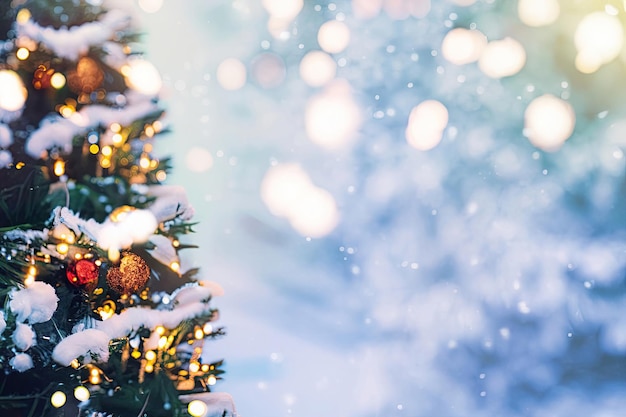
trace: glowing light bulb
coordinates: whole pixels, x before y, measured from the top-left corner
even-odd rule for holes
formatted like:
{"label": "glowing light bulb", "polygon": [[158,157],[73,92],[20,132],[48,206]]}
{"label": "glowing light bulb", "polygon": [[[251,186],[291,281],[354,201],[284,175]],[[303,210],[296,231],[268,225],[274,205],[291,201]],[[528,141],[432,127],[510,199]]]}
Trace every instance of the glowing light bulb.
{"label": "glowing light bulb", "polygon": [[154,95],[158,94],[162,86],[162,82],[160,74],[153,64],[148,61],[141,59],[131,59],[122,73],[126,78],[126,84],[134,90],[146,95]]}
{"label": "glowing light bulb", "polygon": [[574,38],[575,45],[578,52],[575,63],[577,69],[584,73],[591,73],[596,71],[600,66],[613,60],[619,55],[622,49],[624,40],[624,29],[618,17],[602,12],[594,12],[584,17],[577,27]]}
{"label": "glowing light bulb", "polygon": [[348,45],[350,41],[350,31],[347,25],[341,21],[331,20],[322,24],[318,32],[317,40],[321,48],[328,53],[338,53],[344,50]]}
{"label": "glowing light bulb", "polygon": [[167,337],[163,336],[159,339],[158,344],[158,348],[161,349],[165,348],[165,347],[167,344]]}
{"label": "glowing light bulb", "polygon": [[215,385],[217,383],[217,379],[214,375],[210,375],[207,379],[207,384],[213,386],[211,385]]}
{"label": "glowing light bulb", "polygon": [[145,355],[146,360],[150,361],[154,361],[155,360],[157,355],[156,354],[154,351],[150,350],[146,352]]}
{"label": "glowing light bulb", "polygon": [[155,328],[155,332],[159,335],[162,336],[165,332],[165,327],[163,326],[158,326]]}
{"label": "glowing light bulb", "polygon": [[486,46],[479,60],[479,67],[484,74],[492,78],[500,78],[514,75],[520,71],[524,66],[526,62],[526,53],[524,47],[516,40],[508,37],[504,39],[490,42]]}
{"label": "glowing light bulb", "polygon": [[144,370],[148,373],[152,373],[154,370],[154,366],[151,364],[146,364]]}
{"label": "glowing light bulb", "polygon": [[560,12],[560,6],[558,0],[519,0],[518,5],[518,14],[521,21],[529,26],[536,27],[549,25],[558,19]]}
{"label": "glowing light bulb", "polygon": [[77,386],[74,390],[74,397],[79,401],[84,402],[82,401],[87,401],[90,397],[90,392],[86,387],[81,385],[82,386]]}
{"label": "glowing light bulb", "polygon": [[242,62],[234,58],[229,58],[220,63],[217,69],[216,75],[218,83],[225,89],[231,91],[240,89],[245,85],[247,76],[246,68]]}
{"label": "glowing light bulb", "polygon": [[27,91],[21,79],[17,73],[11,70],[0,70],[0,91],[3,91],[0,95],[0,109],[8,111],[16,111],[21,109],[25,104],[27,96]]}
{"label": "glowing light bulb", "polygon": [[52,406],[56,408],[60,408],[64,406],[66,402],[66,394],[61,391],[57,391],[52,394],[52,395],[50,399]]}
{"label": "glowing light bulb", "polygon": [[171,262],[170,267],[173,270],[171,271],[178,272],[180,269],[180,263],[176,261],[172,261],[174,262]]}
{"label": "glowing light bulb", "polygon": [[487,43],[487,39],[483,33],[477,30],[470,30],[463,28],[455,28],[448,32],[444,38],[442,44],[442,54],[446,60],[456,65],[462,65],[477,61],[480,57]]}
{"label": "glowing light bulb", "polygon": [[547,151],[553,151],[558,149],[572,135],[575,125],[575,114],[571,105],[567,102],[559,98],[552,95],[543,95],[533,100],[527,108],[524,115],[525,123],[524,133],[532,144],[537,147]]}
{"label": "glowing light bulb", "polygon": [[195,339],[199,340],[204,338],[204,333],[202,329],[196,329],[194,333],[194,335]]}
{"label": "glowing light bulb", "polygon": [[206,414],[207,410],[207,405],[203,402],[199,400],[192,400],[188,405],[188,413],[193,417],[202,417]]}
{"label": "glowing light bulb", "polygon": [[211,334],[213,331],[213,326],[209,323],[205,323],[203,327],[203,332],[206,334]]}
{"label": "glowing light bulb", "polygon": [[29,21],[31,17],[31,12],[27,9],[24,8],[19,11],[16,17],[16,20],[18,24],[23,24]]}
{"label": "glowing light bulb", "polygon": [[60,89],[64,87],[66,83],[66,78],[62,73],[56,72],[51,76],[50,80],[51,86],[56,89]]}
{"label": "glowing light bulb", "polygon": [[444,130],[447,125],[449,116],[447,108],[441,103],[435,100],[427,100],[413,108],[410,114],[405,134],[406,139],[409,144],[416,149],[423,151],[431,150],[439,144],[442,139]]}
{"label": "glowing light bulb", "polygon": [[65,174],[65,163],[63,160],[59,159],[60,160],[55,161],[53,168],[54,174],[59,177]]}
{"label": "glowing light bulb", "polygon": [[189,372],[194,373],[198,372],[200,370],[200,366],[198,362],[191,362],[189,365]]}
{"label": "glowing light bulb", "polygon": [[56,249],[59,254],[63,255],[67,254],[69,250],[69,246],[67,243],[63,242],[58,244],[57,243]]}
{"label": "glowing light bulb", "polygon": [[21,47],[16,52],[16,57],[20,60],[25,60],[29,58],[30,52],[27,48]]}

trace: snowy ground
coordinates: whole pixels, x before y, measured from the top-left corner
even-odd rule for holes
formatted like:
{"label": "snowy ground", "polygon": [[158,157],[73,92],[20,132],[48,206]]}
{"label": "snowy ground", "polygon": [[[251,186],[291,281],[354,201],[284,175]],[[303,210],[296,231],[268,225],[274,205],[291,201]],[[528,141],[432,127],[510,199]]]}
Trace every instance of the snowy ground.
{"label": "snowy ground", "polygon": [[[530,28],[519,21],[515,3],[507,0],[479,1],[466,8],[452,2],[419,0],[308,2],[284,31],[268,30],[269,15],[258,0],[192,0],[164,3],[157,13],[142,13],[148,57],[163,74],[167,107],[173,133],[159,145],[162,153],[174,155],[175,170],[169,182],[184,185],[197,212],[196,250],[189,262],[201,266],[206,278],[221,283],[227,294],[216,301],[229,336],[205,347],[210,359],[226,358],[227,375],[216,389],[232,393],[243,417],[536,416],[613,417],[626,410],[626,279],[626,224],[624,63],[619,57],[593,74],[581,75],[574,67],[576,25],[593,6],[562,2],[559,20],[544,27]],[[489,40],[516,38],[526,50],[526,64],[519,73],[500,79],[489,78],[473,63],[457,66],[442,56],[442,39],[455,27],[480,29]],[[558,149],[547,151],[524,136],[524,113],[530,102],[545,93],[568,100],[577,118],[573,135]],[[318,87],[307,85],[298,69],[304,56],[324,43],[317,33],[326,21],[342,21],[351,34],[347,48],[326,54],[336,65],[336,79]],[[447,108],[448,120],[439,130],[440,144],[422,151],[404,137],[412,108],[426,100],[437,100]],[[624,20],[624,6],[616,2],[604,13]],[[337,47],[343,31],[334,31],[328,48]],[[402,17],[404,6],[425,17]],[[312,71],[321,79],[329,61]],[[236,74],[245,69],[246,84]],[[551,127],[568,122],[547,120]]]}

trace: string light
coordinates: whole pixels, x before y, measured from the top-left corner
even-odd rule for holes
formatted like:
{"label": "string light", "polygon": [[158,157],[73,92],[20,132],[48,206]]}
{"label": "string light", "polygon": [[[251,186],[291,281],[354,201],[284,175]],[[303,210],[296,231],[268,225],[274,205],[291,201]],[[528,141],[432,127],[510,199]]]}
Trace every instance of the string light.
{"label": "string light", "polygon": [[59,254],[63,255],[67,254],[69,250],[69,246],[67,243],[63,242],[58,244],[57,243],[56,249]]}
{"label": "string light", "polygon": [[202,417],[206,414],[207,410],[207,405],[203,402],[199,400],[192,400],[188,405],[188,413],[193,417]]}
{"label": "string light", "polygon": [[8,111],[16,111],[21,109],[25,104],[27,96],[27,91],[21,79],[17,73],[11,70],[0,70],[0,90],[2,93],[0,96],[0,109]]}
{"label": "string light", "polygon": [[155,361],[157,356],[155,352],[152,350],[150,350],[146,352],[145,355],[146,360],[151,361]]}
{"label": "string light", "polygon": [[170,269],[171,267],[172,271],[177,272],[180,270],[180,266],[179,262],[175,261],[174,261],[170,264]]}
{"label": "string light", "polygon": [[84,402],[82,401],[87,401],[90,397],[90,393],[88,389],[84,386],[80,385],[82,386],[77,386],[74,390],[74,397],[79,401]]}
{"label": "string light", "polygon": [[21,47],[16,52],[16,57],[20,60],[26,60],[30,56],[30,52],[27,48]]}
{"label": "string light", "polygon": [[28,22],[31,18],[31,14],[29,10],[24,8],[19,11],[16,17],[16,20],[18,24],[23,24]]}
{"label": "string light", "polygon": [[195,339],[199,340],[203,339],[205,335],[202,329],[196,329],[194,333],[194,335]]}
{"label": "string light", "polygon": [[64,87],[66,83],[66,77],[62,74],[58,72],[56,72],[51,76],[50,81],[50,83],[52,87],[58,90]]}
{"label": "string light", "polygon": [[65,174],[65,162],[61,159],[55,161],[53,168],[54,174],[59,177]]}
{"label": "string light", "polygon": [[53,407],[58,408],[63,407],[64,404],[65,406],[66,400],[66,394],[61,391],[57,391],[52,394],[50,401]]}
{"label": "string light", "polygon": [[207,384],[213,386],[211,385],[215,385],[217,381],[217,379],[214,375],[210,375],[207,379]]}

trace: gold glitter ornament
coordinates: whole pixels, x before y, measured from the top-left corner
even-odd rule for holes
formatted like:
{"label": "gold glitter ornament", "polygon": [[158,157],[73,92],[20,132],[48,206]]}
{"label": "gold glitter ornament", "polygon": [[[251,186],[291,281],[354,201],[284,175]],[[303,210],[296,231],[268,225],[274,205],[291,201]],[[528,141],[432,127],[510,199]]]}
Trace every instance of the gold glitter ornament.
{"label": "gold glitter ornament", "polygon": [[123,252],[119,267],[112,267],[108,270],[106,279],[110,288],[121,294],[130,294],[138,292],[145,287],[149,279],[151,271],[146,262],[139,256],[131,252]]}

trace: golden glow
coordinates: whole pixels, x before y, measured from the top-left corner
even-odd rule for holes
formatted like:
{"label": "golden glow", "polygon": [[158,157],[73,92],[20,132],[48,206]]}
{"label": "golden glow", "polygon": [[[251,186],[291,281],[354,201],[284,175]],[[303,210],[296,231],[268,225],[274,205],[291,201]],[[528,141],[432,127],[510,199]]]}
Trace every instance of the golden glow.
{"label": "golden glow", "polygon": [[73,369],[77,369],[80,365],[79,361],[76,359],[75,359],[71,361],[70,365]]}
{"label": "golden glow", "polygon": [[163,349],[165,348],[168,342],[168,341],[167,337],[163,336],[159,339],[158,344],[158,348],[162,350]]}
{"label": "golden glow", "polygon": [[444,38],[442,44],[442,54],[445,59],[456,65],[463,65],[477,61],[480,57],[487,43],[487,38],[483,33],[477,30],[471,30],[463,28],[455,28],[448,32]]}
{"label": "golden glow", "polygon": [[206,334],[211,334],[213,332],[213,328],[211,324],[209,323],[205,323],[203,327],[203,332]]}
{"label": "golden glow", "polygon": [[207,379],[207,384],[211,386],[216,384],[217,380],[217,378],[213,375],[209,375],[209,377]]}
{"label": "golden glow", "polygon": [[111,166],[111,160],[108,158],[103,158],[100,162],[101,167],[106,168],[110,168]]}
{"label": "golden glow", "polygon": [[27,288],[35,282],[35,276],[31,275],[27,275],[25,279],[24,280],[24,284]]}
{"label": "golden glow", "polygon": [[170,264],[170,268],[175,272],[178,272],[180,270],[180,266],[179,262],[175,261],[174,261]]}
{"label": "golden glow", "polygon": [[114,145],[119,147],[123,142],[123,140],[124,140],[122,135],[118,133],[116,133],[111,138]]}
{"label": "golden glow", "polygon": [[53,168],[54,174],[59,177],[65,174],[65,162],[61,159],[55,161]]}
{"label": "golden glow", "polygon": [[508,37],[500,40],[489,42],[485,48],[479,60],[479,67],[484,74],[492,78],[500,78],[514,75],[518,73],[524,66],[526,62],[526,52],[521,43],[514,39]]}
{"label": "golden glow", "polygon": [[62,407],[66,402],[66,394],[61,391],[57,391],[52,394],[50,401],[53,407],[58,408]]}
{"label": "golden glow", "polygon": [[145,368],[145,372],[150,373],[152,373],[154,370],[154,366],[151,364],[146,364],[144,370]]}
{"label": "golden glow", "polygon": [[37,268],[33,265],[30,265],[28,269],[28,275],[36,276],[38,271],[37,272]]}
{"label": "golden glow", "polygon": [[107,156],[107,157],[112,155],[112,147],[107,145],[102,147],[102,151],[101,151],[103,156]]}
{"label": "golden glow", "polygon": [[165,171],[161,170],[156,173],[156,177],[157,181],[162,182],[166,180],[167,178],[167,174]]}
{"label": "golden glow", "polygon": [[119,133],[120,132],[122,127],[121,126],[119,123],[112,123],[109,128],[110,128],[111,131],[115,133]]}
{"label": "golden glow", "polygon": [[8,111],[15,111],[19,110],[23,107],[27,97],[27,91],[21,79],[17,73],[11,70],[2,69],[4,70],[0,70],[0,91],[3,91],[0,95],[0,109]]}
{"label": "golden glow", "polygon": [[202,417],[206,414],[207,410],[207,405],[203,402],[199,400],[192,400],[188,405],[188,413],[193,417]]}
{"label": "golden glow", "polygon": [[194,335],[195,339],[200,340],[204,338],[204,331],[203,333],[202,329],[196,329],[194,333]]}
{"label": "golden glow", "polygon": [[80,385],[82,386],[77,386],[74,390],[74,396],[77,400],[81,402],[86,401],[90,398],[90,393],[88,389],[84,386]]}
{"label": "golden glow", "polygon": [[89,148],[89,152],[92,154],[97,155],[100,150],[99,146],[96,144],[91,144]]}
{"label": "golden glow", "polygon": [[201,371],[206,373],[207,372],[208,372],[210,368],[209,369],[209,365],[205,364],[201,366]]}
{"label": "golden glow", "polygon": [[146,126],[146,127],[144,130],[145,135],[149,137],[153,137],[155,133],[155,131],[153,127],[151,126]]}
{"label": "golden glow", "polygon": [[57,243],[56,249],[59,254],[63,255],[67,254],[69,250],[69,246],[67,243],[63,242],[58,244]]}
{"label": "golden glow", "polygon": [[533,100],[526,109],[524,116],[525,124],[524,133],[532,144],[537,147],[547,151],[554,151],[561,147],[566,140],[570,137],[573,132],[575,125],[575,114],[571,105],[567,102],[559,98],[552,95],[543,95]]}
{"label": "golden glow", "polygon": [[59,110],[59,111],[62,116],[66,118],[70,118],[75,112],[75,111],[74,107],[66,105],[62,105]]}
{"label": "golden glow", "polygon": [[189,365],[189,372],[191,373],[195,373],[199,371],[200,370],[200,366],[198,362],[191,362]]}
{"label": "golden glow", "polygon": [[66,78],[62,73],[56,72],[51,76],[50,80],[51,86],[56,89],[60,89],[64,87],[66,83]]}
{"label": "golden glow", "polygon": [[150,166],[150,161],[149,157],[145,156],[142,156],[140,159],[139,163],[140,167],[144,169],[148,169]]}
{"label": "golden glow", "polygon": [[443,104],[435,100],[427,100],[413,108],[409,116],[408,124],[405,133],[406,141],[413,147],[421,151],[427,151],[432,149],[438,145],[442,139],[444,131],[448,123],[448,110]]}
{"label": "golden glow", "polygon": [[157,355],[156,354],[153,350],[150,350],[146,352],[145,355],[146,360],[151,361],[157,360],[156,359]]}
{"label": "golden glow", "polygon": [[322,24],[318,32],[317,40],[322,50],[329,53],[340,53],[347,47],[350,41],[350,31],[347,25],[341,21],[331,20]]}
{"label": "golden glow", "polygon": [[155,328],[155,332],[159,335],[161,336],[164,335],[165,331],[166,330],[164,326],[158,326]]}
{"label": "golden glow", "polygon": [[139,359],[141,356],[141,352],[137,350],[134,350],[131,354],[131,356],[135,359]]}
{"label": "golden glow", "polygon": [[103,304],[98,310],[98,312],[103,320],[105,320],[111,317],[115,314],[116,309],[116,305],[114,301],[112,300],[106,300]]}
{"label": "golden glow", "polygon": [[122,74],[127,78],[125,78],[127,86],[145,95],[156,95],[161,90],[162,84],[161,76],[155,67],[148,61],[141,59],[131,59],[128,64],[122,70]]}
{"label": "golden glow", "polygon": [[21,47],[16,52],[16,57],[20,60],[26,60],[30,56],[30,52],[27,48]]}
{"label": "golden glow", "polygon": [[23,24],[27,22],[31,19],[31,14],[29,10],[24,8],[19,11],[17,15],[16,20],[18,24]]}

